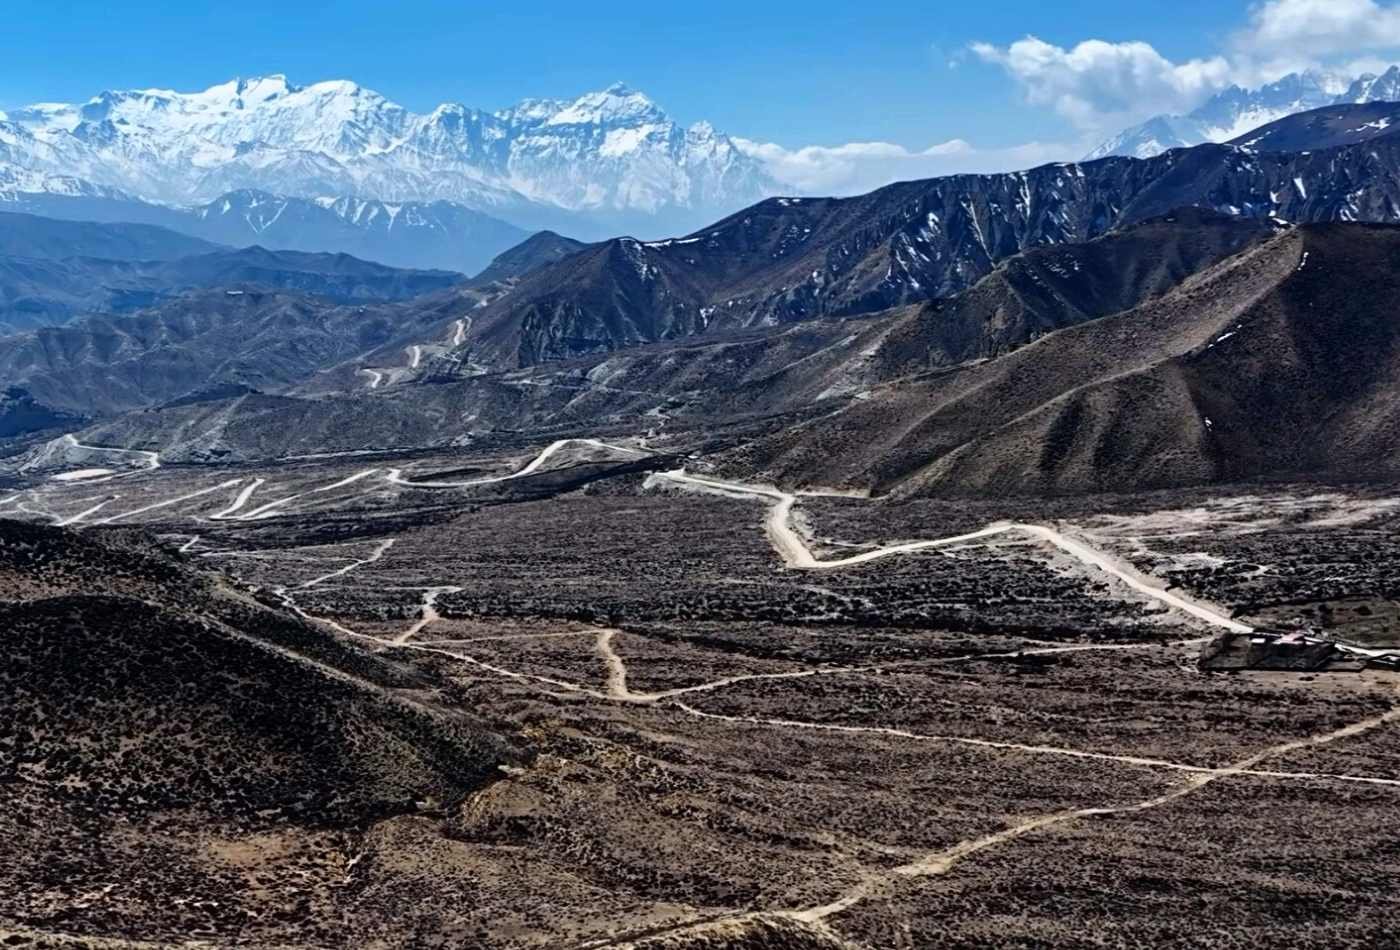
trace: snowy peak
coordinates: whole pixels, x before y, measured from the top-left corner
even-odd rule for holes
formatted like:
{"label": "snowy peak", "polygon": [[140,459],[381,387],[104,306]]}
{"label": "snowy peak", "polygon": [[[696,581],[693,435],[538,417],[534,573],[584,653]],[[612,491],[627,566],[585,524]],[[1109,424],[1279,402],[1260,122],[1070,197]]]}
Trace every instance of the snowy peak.
{"label": "snowy peak", "polygon": [[216,86],[206,91],[205,95],[215,102],[222,102],[235,107],[241,108],[271,100],[301,90],[297,87],[290,85],[284,75],[275,74],[270,76],[247,79],[239,78],[220,86]]}
{"label": "snowy peak", "polygon": [[657,124],[670,122],[668,116],[646,96],[630,89],[622,84],[616,84],[603,91],[586,94],[549,118],[546,124],[553,126],[569,126],[634,127],[644,124]]}
{"label": "snowy peak", "polygon": [[649,97],[621,83],[568,100],[532,99],[493,114],[451,102],[420,115],[347,79],[297,86],[281,75],[234,79],[193,94],[159,89],[105,92],[80,105],[40,104],[11,112],[0,132],[0,168],[10,165],[33,174],[74,177],[166,204],[202,204],[230,191],[255,190],[293,196],[348,195],[388,202],[450,201],[496,213],[545,208],[581,212],[662,214],[669,209],[717,217],[774,191],[760,163],[740,153],[728,138],[704,122],[683,129]]}
{"label": "snowy peak", "polygon": [[1393,102],[1400,101],[1400,66],[1393,66],[1381,75],[1366,74],[1358,78],[1339,99],[1339,103],[1347,103],[1364,104],[1374,102]]}
{"label": "snowy peak", "polygon": [[1157,116],[1123,132],[1093,150],[1086,158],[1093,159],[1114,155],[1148,158],[1171,149],[1213,142],[1226,142],[1287,116],[1333,104],[1349,104],[1400,99],[1400,68],[1392,67],[1383,76],[1367,75],[1352,79],[1332,73],[1312,70],[1287,75],[1274,82],[1252,90],[1232,86],[1218,93],[1197,109],[1183,116],[1167,115]]}

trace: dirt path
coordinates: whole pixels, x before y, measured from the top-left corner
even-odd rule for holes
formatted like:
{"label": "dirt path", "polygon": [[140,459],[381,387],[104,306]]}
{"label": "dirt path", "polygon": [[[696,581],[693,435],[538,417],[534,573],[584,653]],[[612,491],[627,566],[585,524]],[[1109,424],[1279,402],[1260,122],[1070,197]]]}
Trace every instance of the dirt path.
{"label": "dirt path", "polygon": [[[596,699],[607,700],[614,699],[608,693],[555,678],[511,670],[469,655],[409,642],[397,646],[397,648],[446,656],[502,677],[522,682],[543,684],[554,688],[554,691],[544,691],[546,695],[558,697],[564,695],[585,696]],[[396,647],[392,641],[368,635],[345,631],[355,638],[372,641],[386,647]]]}
{"label": "dirt path", "polygon": [[[1325,744],[1361,734],[1400,719],[1400,707],[1334,731],[1274,745],[1229,766],[1191,775],[1179,787],[1147,799],[1122,805],[1105,805],[1062,811],[1028,818],[1000,831],[964,841],[910,863],[881,872],[871,872],[831,902],[797,910],[749,911],[718,917],[702,916],[645,937],[699,935],[711,930],[722,930],[728,925],[745,923],[763,915],[784,917],[817,926],[871,898],[887,894],[897,880],[947,875],[965,860],[982,851],[1005,845],[1041,830],[1063,824],[1100,817],[1144,812],[1175,802],[1221,779],[1244,776],[1308,778],[1307,773],[1281,773],[1254,769],[1260,762],[1304,748]],[[590,942],[585,946],[622,948],[634,945],[637,935]]]}
{"label": "dirt path", "polygon": [[[262,520],[268,518],[276,518],[276,510],[309,495],[317,495],[353,484],[360,480],[372,476],[379,469],[365,469],[332,484],[324,485],[271,501],[245,512],[237,513],[248,501],[263,483],[263,478],[256,478],[240,492],[232,504],[216,515],[216,520]],[[237,484],[241,479],[230,484]]]}
{"label": "dirt path", "polygon": [[[1145,800],[1125,805],[1090,807],[1037,816],[995,833],[961,842],[948,849],[931,854],[917,861],[893,869],[890,873],[904,878],[945,875],[963,860],[980,851],[1006,844],[1045,828],[1088,818],[1143,812],[1174,802],[1224,778],[1262,774],[1252,768],[1259,763],[1304,748],[1325,744],[1364,733],[1400,719],[1400,707],[1385,713],[1333,731],[1293,740],[1270,747],[1226,767],[1191,776],[1178,788]],[[811,921],[821,920],[850,908],[871,894],[873,882],[865,882],[833,903],[793,913],[797,919]],[[1270,777],[1280,777],[1281,773],[1272,773]]]}
{"label": "dirt path", "polygon": [[1253,632],[1253,628],[1229,618],[1216,609],[1167,590],[1156,580],[1077,539],[1044,525],[1013,522],[995,523],[977,531],[949,537],[887,545],[845,557],[818,559],[792,525],[792,510],[798,500],[798,495],[767,486],[756,486],[688,474],[683,469],[650,476],[647,483],[667,482],[729,497],[748,497],[764,499],[772,503],[764,524],[768,540],[786,564],[793,569],[818,571],[843,569],[895,556],[982,540],[1013,532],[1028,534],[1052,545],[1084,564],[1109,574],[1139,593],[1211,625],[1241,633]]}
{"label": "dirt path", "polygon": [[326,493],[357,482],[380,471],[376,468],[371,468],[356,473],[331,484],[291,495],[265,504],[237,516],[233,520],[253,521],[274,517],[274,512],[279,508],[299,499],[312,495]]}
{"label": "dirt path", "polygon": [[[62,465],[69,450],[120,456],[134,456],[145,464],[132,470],[89,477],[74,478],[74,474],[97,473],[98,469],[80,469],[76,472],[61,473],[53,479],[60,484],[76,484],[91,485],[148,473],[162,467],[159,453],[150,451],[87,445],[79,442],[75,435],[69,433],[44,444],[42,448],[31,460],[20,467],[18,471],[23,472],[49,465]],[[64,474],[69,476],[66,480]]]}
{"label": "dirt path", "polygon": [[88,516],[96,513],[114,501],[119,500],[120,496],[112,496],[76,514],[53,522],[54,526],[61,527],[75,525],[82,521]]}
{"label": "dirt path", "polygon": [[121,448],[93,446],[80,443],[72,434],[64,437],[73,448],[95,452],[135,456],[144,460],[146,464],[144,471],[152,471],[161,467],[161,461],[158,453],[146,450],[134,450]]}
{"label": "dirt path", "polygon": [[629,703],[652,704],[684,696],[715,691],[733,685],[755,682],[801,679],[825,676],[855,675],[899,669],[916,669],[929,666],[948,665],[984,659],[1016,658],[1026,656],[1099,651],[1144,650],[1164,647],[1198,645],[1205,640],[1178,641],[1174,643],[1104,644],[1079,644],[995,653],[985,653],[921,660],[907,660],[854,666],[820,667],[765,673],[738,674],[698,684],[651,692],[636,692],[628,686],[625,659],[616,651],[613,640],[620,631],[610,628],[599,631],[595,643],[595,651],[604,661],[607,671],[608,697]]}
{"label": "dirt path", "polygon": [[654,696],[633,693],[627,686],[627,671],[625,663],[612,647],[612,641],[618,631],[611,629],[605,629],[599,632],[595,642],[595,651],[604,661],[607,668],[607,695],[611,698],[631,702],[642,701],[649,702],[654,701]]}
{"label": "dirt path", "polygon": [[355,372],[369,378],[368,390],[377,390],[388,379],[398,382],[401,378],[421,368],[425,353],[440,357],[444,352],[461,346],[471,325],[471,317],[453,320],[446,342],[412,344],[404,347],[403,351],[407,358],[406,366],[390,368],[386,367],[376,368],[360,367]]}
{"label": "dirt path", "polygon": [[368,557],[351,561],[348,565],[300,584],[298,589],[306,589],[316,586],[327,581],[347,574],[363,566],[379,561],[393,546],[396,542],[396,538],[389,538],[378,543],[374,549]]}
{"label": "dirt path", "polygon": [[419,619],[391,641],[393,646],[401,646],[407,643],[429,625],[441,619],[440,615],[436,608],[436,601],[442,595],[460,592],[463,588],[452,586],[430,588],[424,591]]}
{"label": "dirt path", "polygon": [[105,525],[141,514],[171,506],[187,501],[193,500],[215,492],[225,490],[238,484],[242,479],[232,479],[213,486],[173,498],[154,503],[135,509],[112,515],[90,523],[96,525]]}
{"label": "dirt path", "polygon": [[210,520],[216,521],[225,520],[235,520],[234,515],[244,507],[258,489],[265,483],[266,479],[262,478],[255,478],[247,485],[242,488],[233,499],[229,506],[209,516]]}
{"label": "dirt path", "polygon": [[898,728],[877,726],[858,726],[779,719],[727,715],[702,711],[678,701],[675,706],[693,717],[733,724],[858,735],[879,735],[916,741],[968,746],[973,747],[1116,763],[1146,768],[1216,776],[1228,774],[1287,779],[1332,779],[1344,782],[1400,788],[1400,779],[1393,779],[1325,773],[1250,770],[1234,767],[1211,767],[1155,758],[1054,746],[1025,744],[1006,741],[918,733]]}
{"label": "dirt path", "polygon": [[537,471],[556,453],[571,445],[583,445],[605,450],[640,456],[649,454],[641,450],[609,444],[590,438],[570,438],[556,441],[545,448],[537,456],[516,472],[504,475],[492,476],[458,482],[411,481],[404,477],[402,469],[390,469],[385,478],[393,484],[420,489],[443,489],[462,488],[503,482],[527,476]]}

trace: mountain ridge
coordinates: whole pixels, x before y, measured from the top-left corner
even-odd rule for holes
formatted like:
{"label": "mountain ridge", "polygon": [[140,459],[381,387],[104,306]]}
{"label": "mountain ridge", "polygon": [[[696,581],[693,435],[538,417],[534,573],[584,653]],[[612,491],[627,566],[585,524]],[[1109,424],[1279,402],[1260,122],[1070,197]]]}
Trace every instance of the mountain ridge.
{"label": "mountain ridge", "polygon": [[1086,162],[1110,156],[1150,158],[1171,149],[1235,140],[1254,129],[1291,115],[1326,106],[1400,100],[1400,66],[1393,66],[1381,74],[1366,73],[1348,82],[1339,75],[1316,71],[1295,72],[1253,90],[1234,85],[1218,93],[1186,115],[1158,115],[1121,132],[1098,146],[1085,156]]}
{"label": "mountain ridge", "polygon": [[516,367],[707,332],[823,317],[846,317],[960,294],[993,270],[998,262],[1030,248],[1084,242],[1120,227],[1192,206],[1237,216],[1288,221],[1400,221],[1400,141],[1381,136],[1347,146],[1295,152],[1265,152],[1232,145],[1206,145],[1143,159],[1112,157],[1086,163],[1058,163],[1005,174],[953,176],[899,183],[853,198],[770,198],[685,237],[651,243],[623,237],[594,245],[537,271],[476,313],[460,364]]}
{"label": "mountain ridge", "polygon": [[[76,315],[88,313],[124,313],[138,310],[194,290],[217,288],[235,296],[250,289],[292,291],[318,297],[340,304],[408,299],[449,288],[466,280],[462,275],[448,271],[402,270],[345,255],[269,250],[256,245],[236,250],[190,242],[189,249],[201,251],[167,260],[114,260],[88,253],[59,258],[30,257],[0,253],[0,334],[65,323]],[[108,226],[106,233],[124,234],[124,226]],[[0,242],[3,238],[5,216],[0,214]],[[104,242],[88,251],[109,249]]]}
{"label": "mountain ridge", "polygon": [[[1155,489],[1266,477],[1382,478],[1395,474],[1394,381],[1400,373],[1400,328],[1387,305],[1400,269],[1400,228],[1390,225],[1330,223],[1292,229],[1188,279],[1167,295],[1120,314],[1060,330],[999,360],[968,364],[887,387],[806,428],[801,441],[780,433],[736,451],[730,463],[787,484],[866,488],[903,497],[933,495],[1043,495]],[[1367,287],[1340,303],[1330,291],[1337,285],[1359,286]]]}
{"label": "mountain ridge", "polygon": [[452,270],[472,275],[486,266],[499,254],[525,240],[531,233],[500,219],[448,201],[391,203],[347,198],[306,199],[253,190],[231,191],[204,205],[184,208],[153,204],[119,191],[82,188],[62,194],[0,191],[0,208],[58,220],[158,227],[209,242],[240,247],[258,244],[276,249],[314,253],[342,253],[400,268]]}
{"label": "mountain ridge", "polygon": [[570,100],[528,100],[492,113],[449,102],[417,115],[372,90],[344,80],[298,86],[278,75],[226,82],[192,94],[157,89],[104,92],[83,104],[42,104],[0,113],[0,165],[29,186],[10,190],[47,190],[48,176],[66,176],[163,204],[199,205],[232,191],[248,189],[308,198],[372,197],[383,202],[449,201],[492,214],[533,218],[548,210],[648,217],[712,215],[742,206],[774,190],[763,168],[706,122],[682,127],[646,96],[620,84]]}

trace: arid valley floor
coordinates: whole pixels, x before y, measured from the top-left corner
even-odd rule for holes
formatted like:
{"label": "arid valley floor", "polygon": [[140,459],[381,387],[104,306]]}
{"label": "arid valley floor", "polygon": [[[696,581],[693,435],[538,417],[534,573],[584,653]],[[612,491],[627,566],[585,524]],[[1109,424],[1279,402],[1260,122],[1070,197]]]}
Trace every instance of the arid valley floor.
{"label": "arid valley floor", "polygon": [[[1202,674],[1195,664],[1202,646],[1219,633],[1309,623],[1364,649],[1400,645],[1400,488],[1279,484],[1030,502],[881,501],[836,494],[790,494],[714,469],[686,443],[583,434],[551,444],[527,440],[430,453],[349,455],[226,467],[161,465],[158,455],[66,444],[62,459],[0,491],[0,590],[16,647],[42,608],[71,629],[102,596],[135,627],[175,575],[206,577],[212,597],[302,628],[274,650],[355,694],[329,713],[299,687],[257,686],[175,656],[223,621],[203,620],[158,642],[171,683],[125,680],[91,710],[49,709],[86,722],[88,749],[129,787],[117,794],[43,746],[44,721],[0,733],[22,763],[0,786],[14,821],[1,826],[0,921],[8,946],[261,945],[556,947],[1377,947],[1389,944],[1400,903],[1400,676],[1391,672]],[[256,783],[250,763],[320,755],[325,721],[356,750],[374,738],[370,708],[381,699],[470,720],[475,772],[436,792],[414,776],[442,765],[433,755],[373,751],[366,769],[409,793],[359,799],[364,772],[329,753],[346,789],[294,805],[293,779],[219,799],[206,790]],[[140,689],[192,696],[153,752],[120,731]],[[229,760],[179,772],[181,737],[229,720]],[[288,739],[268,717],[304,704],[306,731]],[[23,692],[26,661],[11,655],[7,693]],[[79,543],[91,546],[35,565],[46,545]]]}

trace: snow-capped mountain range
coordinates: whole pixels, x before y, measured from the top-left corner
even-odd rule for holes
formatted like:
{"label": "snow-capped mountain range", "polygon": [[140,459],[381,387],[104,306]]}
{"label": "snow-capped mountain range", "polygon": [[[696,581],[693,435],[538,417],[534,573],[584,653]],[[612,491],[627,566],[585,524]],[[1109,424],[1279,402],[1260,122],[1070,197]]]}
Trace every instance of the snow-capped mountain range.
{"label": "snow-capped mountain range", "polygon": [[1091,160],[1113,155],[1149,158],[1173,148],[1231,141],[1254,129],[1289,115],[1333,104],[1361,104],[1379,101],[1400,101],[1400,66],[1393,66],[1381,75],[1365,74],[1354,79],[1319,71],[1294,73],[1254,90],[1233,86],[1217,94],[1197,109],[1186,115],[1159,115],[1124,131],[1093,150],[1085,159]]}
{"label": "snow-capped mountain range", "polygon": [[449,201],[528,225],[561,220],[554,212],[603,218],[708,219],[758,200],[777,189],[760,164],[706,122],[682,128],[646,96],[621,84],[571,100],[528,100],[494,113],[449,103],[418,115],[373,91],[344,80],[296,86],[281,75],[231,81],[194,94],[155,89],[105,92],[80,105],[43,103],[0,114],[0,189],[15,192],[123,194],[162,205],[203,205],[231,191],[250,190],[311,199],[361,198],[393,203]]}

